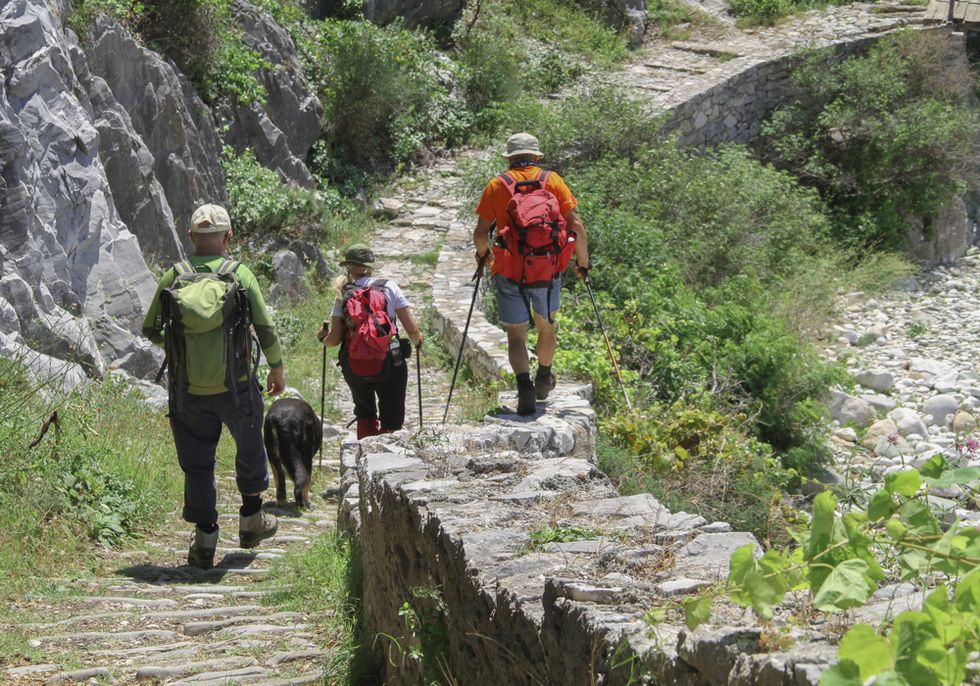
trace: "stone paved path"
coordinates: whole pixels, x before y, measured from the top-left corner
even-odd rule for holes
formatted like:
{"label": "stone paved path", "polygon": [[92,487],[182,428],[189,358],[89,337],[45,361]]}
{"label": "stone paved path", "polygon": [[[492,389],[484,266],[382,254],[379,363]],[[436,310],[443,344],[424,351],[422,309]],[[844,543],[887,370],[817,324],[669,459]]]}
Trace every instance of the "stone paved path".
{"label": "stone paved path", "polygon": [[[87,681],[126,684],[149,678],[168,684],[249,684],[280,686],[321,682],[325,654],[318,646],[330,643],[330,637],[317,635],[316,618],[262,603],[269,590],[264,585],[272,562],[290,549],[301,548],[335,527],[336,501],[324,495],[337,472],[337,464],[332,458],[316,476],[312,509],[304,513],[268,508],[280,516],[277,536],[248,551],[237,547],[237,492],[233,476],[219,477],[220,534],[215,567],[205,572],[184,565],[191,529],[177,520],[135,549],[109,553],[106,567],[114,572],[90,582],[65,582],[66,597],[28,597],[17,605],[36,618],[36,623],[7,628],[22,632],[48,657],[45,664],[7,669],[0,673],[0,683],[39,684]],[[336,446],[327,446],[325,456],[336,456]]]}

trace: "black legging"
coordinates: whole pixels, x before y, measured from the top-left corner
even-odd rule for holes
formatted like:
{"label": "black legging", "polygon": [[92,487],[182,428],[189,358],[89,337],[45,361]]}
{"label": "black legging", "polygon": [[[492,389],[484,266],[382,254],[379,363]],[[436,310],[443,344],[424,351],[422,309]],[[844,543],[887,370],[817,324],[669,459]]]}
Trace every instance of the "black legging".
{"label": "black legging", "polygon": [[[354,415],[359,419],[379,419],[381,430],[400,430],[404,423],[408,372],[405,355],[401,364],[391,367],[391,374],[381,382],[369,381],[352,373],[346,362],[346,355],[342,349],[339,357],[341,369],[346,382],[350,389],[354,405]],[[406,346],[404,341],[402,345],[403,351]]]}

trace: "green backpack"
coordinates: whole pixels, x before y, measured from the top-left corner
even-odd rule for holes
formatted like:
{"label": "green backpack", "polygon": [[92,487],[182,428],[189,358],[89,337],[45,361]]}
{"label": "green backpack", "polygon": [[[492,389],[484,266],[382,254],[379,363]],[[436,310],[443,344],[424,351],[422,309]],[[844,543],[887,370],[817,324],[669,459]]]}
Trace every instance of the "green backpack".
{"label": "green backpack", "polygon": [[[222,384],[229,390],[233,389],[236,379],[249,378],[257,360],[253,359],[253,345],[251,329],[251,310],[247,293],[236,275],[240,262],[224,258],[216,271],[198,271],[189,260],[174,264],[175,278],[170,287],[163,290],[160,297],[161,316],[164,335],[165,360],[157,376],[158,382],[165,369],[169,369],[169,390],[171,402],[179,412],[182,408],[189,384],[214,387]],[[213,364],[216,346],[221,346],[220,366]],[[233,393],[237,407],[239,396]],[[202,360],[208,360],[210,364],[201,364]],[[251,413],[251,393],[248,406]]]}

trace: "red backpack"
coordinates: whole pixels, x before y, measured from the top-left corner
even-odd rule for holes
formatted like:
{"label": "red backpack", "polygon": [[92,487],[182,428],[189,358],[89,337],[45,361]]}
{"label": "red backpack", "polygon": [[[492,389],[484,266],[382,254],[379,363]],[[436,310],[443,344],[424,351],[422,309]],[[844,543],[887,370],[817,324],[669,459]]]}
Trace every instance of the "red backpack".
{"label": "red backpack", "polygon": [[555,278],[567,268],[574,252],[575,234],[567,228],[557,197],[545,187],[550,172],[542,170],[535,179],[516,181],[506,173],[499,176],[512,197],[506,206],[511,225],[499,228],[494,257],[496,273],[520,285],[521,289],[548,287],[550,300],[550,289]]}
{"label": "red backpack", "polygon": [[380,279],[372,282],[368,285],[359,287],[352,283],[344,287],[343,310],[345,322],[345,347],[348,365],[353,374],[363,377],[381,377],[385,369],[385,363],[391,342],[396,330],[387,312],[386,280]]}

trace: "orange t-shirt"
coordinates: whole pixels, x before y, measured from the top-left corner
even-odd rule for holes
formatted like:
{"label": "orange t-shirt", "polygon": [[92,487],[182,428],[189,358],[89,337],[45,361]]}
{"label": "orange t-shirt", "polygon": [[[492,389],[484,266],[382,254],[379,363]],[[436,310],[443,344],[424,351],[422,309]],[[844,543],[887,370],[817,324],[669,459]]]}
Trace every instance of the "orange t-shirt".
{"label": "orange t-shirt", "polygon": [[[498,228],[505,226],[510,222],[506,209],[511,196],[503,181],[496,176],[486,186],[475,211],[483,220],[492,221],[496,220]],[[560,175],[550,171],[545,187],[549,191],[555,195],[559,203],[560,212],[564,217],[570,211],[577,207],[578,202],[565,182]],[[516,181],[524,181],[534,179],[541,172],[541,168],[536,166],[528,166],[507,170],[507,174]]]}

